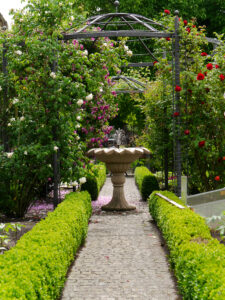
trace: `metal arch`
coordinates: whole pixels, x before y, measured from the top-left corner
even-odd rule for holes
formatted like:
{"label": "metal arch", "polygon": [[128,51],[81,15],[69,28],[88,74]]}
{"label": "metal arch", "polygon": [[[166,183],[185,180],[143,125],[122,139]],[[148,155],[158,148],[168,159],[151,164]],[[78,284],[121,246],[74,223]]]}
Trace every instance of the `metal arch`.
{"label": "metal arch", "polygon": [[119,76],[114,76],[113,75],[112,80],[121,80],[125,82],[131,89],[127,90],[121,89],[115,90],[117,94],[126,93],[143,93],[145,89],[146,85],[143,83],[133,78],[121,75],[117,75]]}

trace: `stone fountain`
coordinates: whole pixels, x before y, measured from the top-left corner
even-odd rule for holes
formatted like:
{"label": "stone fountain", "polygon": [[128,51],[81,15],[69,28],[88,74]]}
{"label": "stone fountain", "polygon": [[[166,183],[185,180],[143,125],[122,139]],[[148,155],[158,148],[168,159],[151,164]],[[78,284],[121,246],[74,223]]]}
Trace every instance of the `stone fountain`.
{"label": "stone fountain", "polygon": [[145,148],[141,147],[119,148],[113,147],[108,148],[94,148],[88,151],[87,154],[90,157],[94,157],[106,164],[107,168],[111,171],[112,175],[111,180],[113,184],[113,195],[111,201],[106,205],[102,206],[102,209],[110,211],[114,210],[118,211],[122,211],[133,210],[137,208],[131,205],[127,202],[125,198],[124,191],[125,175],[124,174],[128,169],[131,163],[139,158],[143,158],[151,152]]}

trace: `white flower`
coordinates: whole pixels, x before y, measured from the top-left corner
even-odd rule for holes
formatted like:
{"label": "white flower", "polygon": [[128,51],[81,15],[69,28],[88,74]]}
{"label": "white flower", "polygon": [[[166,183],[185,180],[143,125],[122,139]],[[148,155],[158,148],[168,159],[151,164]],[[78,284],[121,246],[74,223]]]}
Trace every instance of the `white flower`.
{"label": "white flower", "polygon": [[19,99],[15,98],[14,98],[12,102],[14,104],[18,103],[19,101]]}
{"label": "white flower", "polygon": [[16,119],[14,117],[9,120],[12,122],[14,122]]}
{"label": "white flower", "polygon": [[22,51],[20,50],[18,50],[14,52],[17,53],[15,54],[22,55]]}
{"label": "white flower", "polygon": [[59,6],[63,6],[63,3],[61,2],[59,2]]}
{"label": "white flower", "polygon": [[51,168],[52,167],[51,164],[48,164],[48,167]]}
{"label": "white flower", "polygon": [[27,155],[29,153],[26,151],[24,151],[24,155]]}
{"label": "white flower", "polygon": [[2,87],[0,85],[0,91],[2,91]]}
{"label": "white flower", "polygon": [[71,16],[70,19],[72,21],[74,21],[74,16]]}
{"label": "white flower", "polygon": [[8,123],[7,126],[10,127],[11,127],[11,123]]}
{"label": "white flower", "polygon": [[82,126],[80,124],[75,124],[77,125],[74,127],[79,128]]}
{"label": "white flower", "polygon": [[87,102],[88,100],[92,100],[93,98],[93,94],[92,93],[90,94],[87,96],[86,97]]}
{"label": "white flower", "polygon": [[102,94],[103,90],[101,87],[99,90]]}
{"label": "white flower", "polygon": [[103,46],[106,47],[109,45],[107,43],[103,43]]}
{"label": "white flower", "polygon": [[130,50],[128,50],[127,53],[127,55],[131,57],[133,54],[134,53]]}
{"label": "white flower", "polygon": [[128,51],[129,49],[129,47],[125,45],[124,48],[125,51]]}
{"label": "white flower", "polygon": [[86,178],[85,177],[81,177],[79,180],[80,184],[82,184],[86,182]]}
{"label": "white flower", "polygon": [[77,135],[76,138],[76,140],[80,140],[80,136]]}
{"label": "white flower", "polygon": [[87,56],[88,54],[88,50],[85,50],[82,52],[82,56]]}
{"label": "white flower", "polygon": [[76,120],[77,118],[77,121],[79,121],[81,120],[81,116],[77,116]]}
{"label": "white flower", "polygon": [[56,146],[54,146],[54,151],[57,151],[59,148]]}
{"label": "white flower", "polygon": [[6,154],[8,158],[11,158],[13,156],[13,152],[7,152]]}
{"label": "white flower", "polygon": [[56,76],[55,72],[51,72],[50,75],[54,80],[56,77]]}
{"label": "white flower", "polygon": [[20,22],[23,22],[23,18],[22,19],[21,17]]}
{"label": "white flower", "polygon": [[75,182],[72,182],[72,186],[78,187],[77,186],[79,185],[77,181],[73,181]]}
{"label": "white flower", "polygon": [[22,115],[20,118],[20,121],[24,121],[25,119],[24,115],[23,117]]}
{"label": "white flower", "polygon": [[81,99],[80,98],[77,102],[77,104],[79,107],[83,105],[83,100]]}

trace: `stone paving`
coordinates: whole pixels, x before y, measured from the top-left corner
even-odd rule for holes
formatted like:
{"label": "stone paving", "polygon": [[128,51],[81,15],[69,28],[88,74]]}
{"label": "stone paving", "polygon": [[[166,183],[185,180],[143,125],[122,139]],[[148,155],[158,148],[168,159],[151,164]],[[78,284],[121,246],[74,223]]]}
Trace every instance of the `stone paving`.
{"label": "stone paving", "polygon": [[[181,298],[178,294],[175,281],[169,269],[166,250],[161,245],[162,241],[158,230],[154,224],[148,210],[147,203],[140,201],[140,195],[134,182],[134,178],[126,178],[125,191],[126,199],[137,207],[137,211],[120,213],[116,212],[102,212],[95,210],[91,218],[87,238],[85,244],[79,252],[71,268],[63,291],[61,300],[129,300],[133,299],[144,300],[176,300]],[[112,194],[112,187],[110,178],[107,178],[106,182],[101,191],[100,196],[109,198]]]}

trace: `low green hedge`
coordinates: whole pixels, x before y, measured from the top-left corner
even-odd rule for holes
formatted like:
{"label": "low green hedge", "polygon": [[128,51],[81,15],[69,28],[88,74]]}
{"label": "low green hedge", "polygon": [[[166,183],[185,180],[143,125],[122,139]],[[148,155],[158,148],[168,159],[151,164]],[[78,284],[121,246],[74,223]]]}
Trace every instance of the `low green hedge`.
{"label": "low green hedge", "polygon": [[[149,209],[152,216],[162,232],[163,236],[167,243],[170,253],[170,261],[178,281],[178,285],[184,299],[193,299],[202,300],[206,299],[219,300],[225,299],[225,247],[215,239],[211,237],[210,231],[203,218],[188,208],[184,209],[177,208],[158,196],[153,192],[149,199]],[[184,204],[171,192],[159,192],[162,194],[182,205]]]}
{"label": "low green hedge", "polygon": [[147,167],[142,166],[140,167],[136,167],[135,172],[135,180],[138,187],[141,193],[142,197],[143,200],[146,201],[151,193],[156,190],[159,190],[159,187],[158,182],[154,174],[151,173]]}
{"label": "low green hedge", "polygon": [[106,168],[104,164],[99,164],[97,165],[93,165],[93,166],[90,171],[86,178],[87,179],[86,183],[82,184],[81,190],[84,191],[88,191],[91,196],[92,201],[95,200],[97,200],[99,193],[106,179]]}
{"label": "low green hedge", "polygon": [[66,278],[68,268],[73,260],[76,252],[86,237],[88,225],[88,220],[92,212],[90,195],[85,191],[80,193],[72,193],[66,196],[66,199],[56,208],[54,212],[48,214],[47,218],[36,225],[18,241],[17,245],[0,257],[0,300],[25,299],[41,299],[46,300],[58,299]]}

